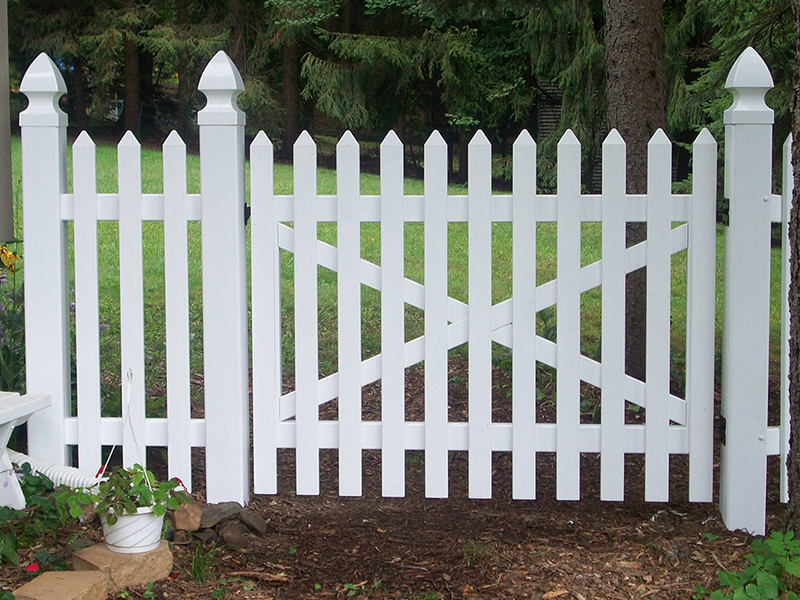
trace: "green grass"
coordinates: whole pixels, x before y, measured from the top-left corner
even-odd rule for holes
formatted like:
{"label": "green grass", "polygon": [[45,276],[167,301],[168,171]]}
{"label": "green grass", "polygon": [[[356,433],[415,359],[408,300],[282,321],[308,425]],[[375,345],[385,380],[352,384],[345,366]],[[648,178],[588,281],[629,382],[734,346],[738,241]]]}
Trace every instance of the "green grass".
{"label": "green grass", "polygon": [[[143,227],[146,377],[151,415],[158,411],[164,399],[165,361],[163,226],[161,222],[144,222]],[[101,336],[102,371],[107,414],[118,414],[120,370],[118,226],[116,222],[99,222],[98,229],[101,322],[109,327]],[[189,224],[190,318],[193,372],[202,373],[202,285],[215,285],[213,280],[202,282],[200,222]],[[320,267],[319,280],[320,373],[325,375],[336,371],[336,274]],[[449,295],[466,302],[468,297],[467,224],[454,223],[449,225]],[[497,222],[493,227],[493,299],[498,302],[511,297],[511,224]],[[672,341],[677,363],[681,362],[685,338],[686,251],[673,256]],[[362,287],[363,353],[366,358],[380,351],[380,293]],[[284,370],[293,373],[293,336],[290,332],[293,316],[292,257],[283,251],[281,265],[284,326]],[[596,354],[600,336],[600,289],[595,289],[582,296],[582,348],[590,357]],[[556,224],[539,224],[537,231],[537,280],[540,285],[556,276]],[[424,263],[424,228],[422,224],[406,224],[405,276],[423,283]],[[773,369],[778,369],[780,313],[780,250],[772,252],[772,295],[771,324]],[[98,193],[116,193],[116,148],[108,145],[97,145]],[[145,148],[142,152],[142,188],[144,193],[159,193],[162,189],[161,152]],[[583,224],[582,265],[600,259],[601,233],[599,224]],[[362,257],[380,264],[380,225],[376,223],[362,224]],[[20,149],[19,137],[12,141],[18,238],[22,236],[22,218],[19,169]],[[717,337],[719,346],[722,315],[722,233],[719,227],[717,238]],[[292,193],[292,167],[278,163],[275,167],[275,190],[278,195]],[[407,340],[421,335],[424,328],[423,311],[407,306],[406,315]],[[318,173],[318,193],[335,195],[336,171],[319,168]],[[199,193],[199,157],[190,154],[187,158],[188,192]],[[362,194],[379,194],[381,181],[377,175],[362,174],[361,183]],[[319,224],[319,238],[336,245],[336,224]],[[406,194],[423,194],[422,181],[405,179]],[[226,269],[224,244],[220,244],[217,269]],[[466,194],[465,186],[450,185],[450,194]],[[71,176],[71,148],[68,168]]]}

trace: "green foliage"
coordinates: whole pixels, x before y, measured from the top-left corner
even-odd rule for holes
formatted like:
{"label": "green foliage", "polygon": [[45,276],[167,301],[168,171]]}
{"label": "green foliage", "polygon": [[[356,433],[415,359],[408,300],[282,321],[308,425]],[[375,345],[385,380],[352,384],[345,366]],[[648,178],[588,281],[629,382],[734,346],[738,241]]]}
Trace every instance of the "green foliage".
{"label": "green foliage", "polygon": [[[66,525],[70,519],[65,500],[61,494],[55,491],[52,483],[46,476],[33,474],[29,463],[21,465],[13,465],[13,472],[0,474],[0,478],[9,477],[17,477],[26,500],[27,507],[23,512],[6,507],[0,507],[0,565],[5,563],[16,565],[20,562],[19,549],[40,546],[54,539],[60,527]],[[66,566],[62,558],[43,549],[36,554],[35,559],[45,570],[64,570]]]}
{"label": "green foliage", "polygon": [[200,584],[205,584],[207,580],[209,566],[216,551],[215,546],[208,550],[201,544],[196,544],[192,560],[190,572],[194,581]]}
{"label": "green foliage", "polygon": [[696,586],[696,593],[692,596],[696,600],[772,600],[799,600],[797,592],[800,588],[800,540],[794,539],[794,533],[790,531],[785,534],[774,531],[769,538],[754,540],[751,545],[751,554],[747,555],[749,566],[740,572],[722,571],[718,573],[720,588],[710,592],[702,586]]}
{"label": "green foliage", "polygon": [[119,517],[125,513],[136,514],[139,507],[152,507],[155,514],[161,516],[165,514],[167,509],[173,510],[188,500],[182,491],[183,485],[177,477],[164,482],[156,482],[154,475],[138,464],[130,468],[115,467],[102,482],[91,488],[77,490],[69,499],[70,514],[77,518],[82,512],[84,504],[94,504],[97,514],[106,515],[109,525],[114,525]]}
{"label": "green foliage", "polygon": [[0,390],[12,392],[25,393],[25,356],[24,333],[24,301],[18,254],[5,246],[0,246]]}

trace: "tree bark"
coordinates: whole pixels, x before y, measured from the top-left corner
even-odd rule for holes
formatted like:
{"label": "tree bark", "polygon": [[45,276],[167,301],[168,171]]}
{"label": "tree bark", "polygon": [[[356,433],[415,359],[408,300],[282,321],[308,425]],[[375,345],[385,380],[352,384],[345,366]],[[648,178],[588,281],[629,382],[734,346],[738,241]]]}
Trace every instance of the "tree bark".
{"label": "tree bark", "polygon": [[86,129],[88,125],[88,116],[86,100],[85,85],[83,69],[83,61],[79,58],[73,59],[73,87],[72,94],[73,102],[72,106],[73,112],[72,118],[79,129]]}
{"label": "tree bark", "polygon": [[[617,0],[604,0],[606,92],[609,128],[616,128],[627,144],[627,185],[629,193],[645,193],[647,185],[647,144],[653,133],[659,128],[666,129],[666,71],[661,0],[640,0],[636,2],[621,2]],[[626,370],[628,374],[642,380],[645,376],[646,346],[646,268],[628,274],[626,282]],[[642,242],[646,237],[646,223],[629,223],[627,229],[627,246]]]}
{"label": "tree bark", "polygon": [[236,66],[240,73],[244,74],[246,55],[246,50],[243,32],[244,9],[241,0],[228,0],[227,3],[232,20],[231,37],[228,46],[228,54]]}
{"label": "tree bark", "polygon": [[283,67],[282,98],[285,118],[283,135],[282,153],[287,156],[291,155],[292,146],[302,131],[301,119],[300,78],[300,57],[298,43],[294,39],[289,41],[284,45],[282,63]]}
{"label": "tree bark", "polygon": [[[180,51],[177,65],[178,83],[178,109],[177,130],[185,142],[188,140],[189,130],[189,104],[191,91],[189,85],[189,58],[186,51]],[[188,22],[188,6],[189,0],[176,0],[177,18],[177,26],[182,30]]]}
{"label": "tree bark", "polygon": [[124,85],[125,89],[124,96],[123,124],[125,129],[131,131],[138,136],[139,131],[141,104],[139,64],[139,50],[135,40],[130,34],[126,34],[124,45]]}
{"label": "tree bark", "polygon": [[792,118],[792,132],[793,136],[792,161],[794,172],[794,186],[793,201],[789,225],[789,246],[791,250],[790,268],[791,278],[789,293],[790,317],[790,330],[789,349],[790,361],[789,372],[790,420],[792,424],[788,462],[789,501],[787,517],[787,528],[800,533],[800,298],[800,0],[793,0],[792,4],[794,13],[796,33],[796,52],[793,87]]}

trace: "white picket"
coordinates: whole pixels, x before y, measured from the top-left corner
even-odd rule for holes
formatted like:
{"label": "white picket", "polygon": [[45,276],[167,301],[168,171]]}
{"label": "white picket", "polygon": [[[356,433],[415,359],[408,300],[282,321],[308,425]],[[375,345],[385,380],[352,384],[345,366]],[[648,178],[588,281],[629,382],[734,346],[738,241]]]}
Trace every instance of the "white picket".
{"label": "white picket", "polygon": [[512,498],[517,499],[536,499],[536,453],[537,447],[536,424],[536,370],[536,283],[537,171],[536,166],[537,152],[536,143],[527,131],[523,130],[515,141],[513,149],[513,218],[512,233],[513,273],[512,287],[513,305],[512,419],[513,433],[512,472]]}
{"label": "white picket", "polygon": [[623,501],[624,495],[625,357],[625,258],[626,236],[625,232],[626,176],[626,144],[616,129],[612,129],[603,144],[602,177],[603,192],[602,197],[602,329],[601,446],[601,500]]}
{"label": "white picket", "polygon": [[401,497],[405,495],[405,386],[404,343],[405,339],[404,266],[404,217],[403,144],[392,130],[381,143],[380,165],[381,199],[381,348],[382,370],[381,398],[382,440],[382,494],[388,497]]}
{"label": "white picket", "polygon": [[689,437],[689,500],[695,502],[709,502],[713,500],[713,452],[715,321],[712,317],[716,308],[715,280],[716,276],[716,196],[717,144],[708,130],[704,128],[693,144],[693,186],[688,254],[686,369],[686,394]]}
{"label": "white picket", "polygon": [[448,497],[448,437],[446,433],[448,425],[448,352],[447,336],[448,246],[447,199],[447,146],[439,131],[434,131],[426,142],[424,150],[425,220],[425,252],[425,411],[425,497],[444,498]]}
{"label": "white picket", "polygon": [[558,199],[557,214],[557,360],[556,391],[557,447],[556,498],[560,500],[580,500],[580,270],[581,222],[580,212],[581,170],[581,145],[572,130],[568,130],[558,143],[557,186]]}
{"label": "white picket", "polygon": [[73,144],[73,173],[75,204],[74,233],[75,322],[76,336],[78,435],[78,459],[80,468],[94,473],[101,467],[101,421],[99,347],[99,323],[96,171],[95,144],[86,132],[82,132]]}
{"label": "white picket", "polygon": [[665,133],[659,128],[648,143],[647,245],[646,388],[646,407],[645,501],[667,501],[669,496],[669,415],[670,351],[671,257],[669,239],[671,227],[671,145]]}
{"label": "white picket", "polygon": [[188,278],[187,187],[186,160],[186,146],[176,131],[172,131],[163,144],[165,301],[166,340],[168,457],[168,471],[170,477],[179,477],[188,490],[192,489],[190,421],[191,413],[189,302]]}
{"label": "white picket", "polygon": [[492,287],[491,143],[479,129],[469,144],[468,161],[469,222],[468,227],[469,248],[468,283],[469,305],[469,463],[469,498],[491,498],[492,482],[492,439],[491,434],[492,412],[492,329],[491,325]]}
{"label": "white picket", "polygon": [[146,465],[145,430],[144,336],[141,173],[141,147],[132,132],[128,131],[118,145],[119,219],[120,315],[122,383],[123,451],[123,464],[128,467],[136,463]]}
{"label": "white picket", "polygon": [[339,387],[338,419],[339,425],[339,493],[343,496],[358,496],[362,495],[361,376],[361,285],[360,261],[361,253],[360,190],[360,164],[359,145],[352,133],[347,130],[337,145],[337,206],[338,214],[337,235],[338,257],[338,327]]}
{"label": "white picket", "polygon": [[296,490],[299,495],[317,495],[319,491],[319,429],[318,390],[318,311],[317,268],[317,210],[316,145],[308,132],[304,131],[294,144],[294,159],[295,233],[296,237],[295,260],[295,373],[297,400]]}
{"label": "white picket", "polygon": [[279,419],[279,404],[282,388],[281,353],[281,303],[280,256],[278,244],[278,224],[275,213],[273,145],[262,130],[256,136],[251,145],[251,253],[253,384],[253,422],[254,492],[262,494],[277,494],[277,431]]}

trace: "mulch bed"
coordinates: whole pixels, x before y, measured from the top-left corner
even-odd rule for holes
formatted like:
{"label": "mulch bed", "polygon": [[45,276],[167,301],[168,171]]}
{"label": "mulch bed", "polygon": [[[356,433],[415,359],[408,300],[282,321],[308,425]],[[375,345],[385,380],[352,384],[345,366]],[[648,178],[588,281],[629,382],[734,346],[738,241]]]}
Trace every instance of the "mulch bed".
{"label": "mulch bed", "polygon": [[[148,588],[131,590],[116,598],[240,598],[244,599],[351,598],[405,598],[411,600],[512,598],[581,600],[690,599],[696,585],[714,586],[719,569],[742,570],[752,537],[746,533],[726,531],[716,505],[687,503],[685,457],[671,459],[671,504],[643,502],[643,457],[630,457],[626,469],[626,503],[599,502],[599,462],[595,456],[582,457],[582,501],[556,502],[554,455],[539,455],[536,501],[510,501],[511,461],[507,453],[494,454],[493,500],[467,500],[467,461],[464,452],[450,455],[450,500],[424,498],[424,457],[422,452],[408,452],[405,499],[381,498],[380,452],[363,452],[363,498],[339,498],[337,491],[337,452],[321,451],[321,496],[305,497],[294,495],[293,450],[279,452],[281,492],[276,496],[256,496],[250,506],[270,522],[270,530],[262,537],[253,536],[248,550],[204,546],[194,539],[173,546],[175,564],[173,576]],[[457,358],[451,362],[450,420],[462,420],[466,410],[466,360]],[[781,529],[786,511],[777,499],[777,460],[771,460],[768,499],[768,528]],[[21,567],[0,569],[0,589],[12,589],[32,577],[24,567],[39,548],[24,551]],[[419,419],[422,370],[407,371],[407,420]],[[507,377],[499,371],[495,373],[495,421],[508,419]],[[364,389],[364,417],[379,409],[379,383]],[[76,529],[60,533],[52,550],[68,559]],[[198,583],[192,575],[192,563],[207,555],[206,583]],[[99,539],[99,525],[82,526],[84,538]],[[551,421],[553,407],[542,402],[539,419]],[[321,418],[335,418],[335,402],[321,408]]]}

